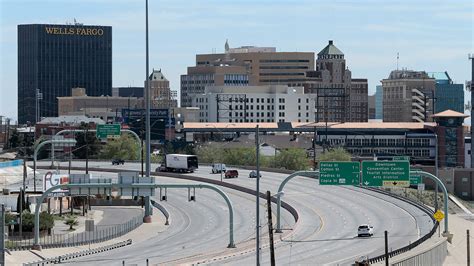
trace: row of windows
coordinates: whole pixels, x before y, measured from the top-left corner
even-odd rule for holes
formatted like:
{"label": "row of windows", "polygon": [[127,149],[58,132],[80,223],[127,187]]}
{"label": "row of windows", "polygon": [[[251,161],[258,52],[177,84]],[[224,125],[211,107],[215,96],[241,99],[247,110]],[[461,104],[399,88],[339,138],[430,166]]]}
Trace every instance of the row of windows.
{"label": "row of windows", "polygon": [[[248,122],[253,123],[254,121],[254,119],[229,119],[229,122]],[[255,119],[255,122],[259,123],[260,122],[275,122],[275,120],[273,119]],[[279,121],[282,122],[284,121]]]}
{"label": "row of windows", "polygon": [[310,67],[306,66],[260,66],[259,69],[307,69]]}
{"label": "row of windows", "polygon": [[340,139],[333,139],[330,141],[335,143],[333,144],[344,144],[350,146],[376,146],[391,147],[389,146],[398,147],[405,146],[425,147],[430,146],[430,139],[421,138],[405,139],[381,139],[373,138],[375,139],[368,138],[363,139],[346,139],[348,140]]}
{"label": "row of windows", "polygon": [[259,60],[260,63],[300,63],[300,62],[304,63],[308,63],[311,61],[309,60],[294,60],[291,59],[287,60]]}
{"label": "row of windows", "polygon": [[260,79],[259,82],[272,82],[279,83],[277,82],[283,83],[300,82],[304,82],[307,80],[303,79]]}
{"label": "row of windows", "polygon": [[303,76],[306,74],[302,73],[260,73],[260,76]]}
{"label": "row of windows", "polygon": [[214,84],[214,80],[191,80],[187,81],[183,80],[181,82],[182,85],[189,84]]}
{"label": "row of windows", "polygon": [[347,149],[351,154],[356,155],[371,156],[375,154],[376,155],[388,155],[392,156],[397,155],[407,155],[413,157],[421,157],[425,158],[430,157],[430,150],[428,149],[409,149],[405,151],[405,149],[372,149],[366,148],[358,149],[354,149],[348,148],[350,149]]}

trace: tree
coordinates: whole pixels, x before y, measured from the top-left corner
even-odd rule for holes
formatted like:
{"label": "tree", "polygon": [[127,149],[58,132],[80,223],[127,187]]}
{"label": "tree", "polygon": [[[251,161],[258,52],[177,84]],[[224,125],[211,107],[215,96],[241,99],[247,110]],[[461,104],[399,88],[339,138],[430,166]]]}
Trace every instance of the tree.
{"label": "tree", "polygon": [[108,159],[117,158],[125,160],[138,160],[140,157],[140,143],[137,143],[137,141],[129,135],[121,135],[121,137],[117,139],[112,139],[107,141],[107,144],[103,148],[100,153],[99,157],[103,159]]}
{"label": "tree", "polygon": [[99,140],[95,137],[95,132],[84,132],[80,132],[76,134],[76,145],[73,150],[73,153],[75,157],[81,159],[85,159],[86,157],[86,144],[88,144],[88,154],[89,158],[94,157],[96,157],[99,152],[101,148],[101,144]]}
{"label": "tree", "polygon": [[212,163],[223,162],[224,156],[224,150],[216,145],[214,144],[210,144],[212,145],[205,145],[199,146],[196,150],[196,154],[198,157],[199,162],[204,163]]}
{"label": "tree", "polygon": [[320,155],[319,160],[320,161],[351,161],[351,154],[344,149],[340,147],[335,149],[329,150]]}
{"label": "tree", "polygon": [[9,225],[11,223],[16,221],[17,220],[17,216],[9,212],[5,212],[5,217],[4,215],[5,221],[5,225]]}
{"label": "tree", "polygon": [[68,215],[65,220],[64,223],[65,224],[70,226],[69,230],[74,230],[73,226],[77,226],[78,224],[78,222],[77,217],[72,215]]}
{"label": "tree", "polygon": [[291,170],[304,170],[308,168],[310,164],[310,160],[307,157],[307,155],[304,149],[292,148],[288,148],[290,149],[283,150],[274,157],[274,162],[270,164],[278,168],[283,168]]}
{"label": "tree", "polygon": [[[44,211],[40,213],[39,221],[40,219],[39,229],[42,230],[48,230],[54,227],[54,219],[52,215]],[[22,213],[23,231],[25,231],[32,232],[34,228],[34,214],[26,211]]]}

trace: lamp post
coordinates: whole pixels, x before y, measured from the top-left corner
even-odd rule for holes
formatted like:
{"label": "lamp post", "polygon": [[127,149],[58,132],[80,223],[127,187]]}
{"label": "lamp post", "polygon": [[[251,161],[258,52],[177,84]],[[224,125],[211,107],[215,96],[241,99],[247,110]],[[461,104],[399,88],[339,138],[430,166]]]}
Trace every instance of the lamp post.
{"label": "lamp post", "polygon": [[259,126],[257,123],[256,130],[255,142],[256,146],[256,266],[260,266],[260,225],[259,214],[260,208],[259,210],[260,188],[260,175],[259,170],[260,172],[259,161]]}

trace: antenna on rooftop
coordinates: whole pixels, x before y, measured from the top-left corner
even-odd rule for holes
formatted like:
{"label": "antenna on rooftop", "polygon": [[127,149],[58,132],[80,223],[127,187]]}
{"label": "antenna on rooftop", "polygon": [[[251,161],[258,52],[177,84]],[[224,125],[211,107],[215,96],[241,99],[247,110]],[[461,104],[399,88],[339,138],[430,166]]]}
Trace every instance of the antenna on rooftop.
{"label": "antenna on rooftop", "polygon": [[397,52],[397,72],[399,69],[399,52]]}

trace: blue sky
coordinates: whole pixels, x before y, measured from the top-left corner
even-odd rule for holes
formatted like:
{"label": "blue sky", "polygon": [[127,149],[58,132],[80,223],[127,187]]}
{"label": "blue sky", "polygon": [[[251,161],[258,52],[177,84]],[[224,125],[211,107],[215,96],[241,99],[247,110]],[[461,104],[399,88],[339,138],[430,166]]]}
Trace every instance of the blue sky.
{"label": "blue sky", "polygon": [[[355,77],[369,79],[369,94],[373,94],[381,79],[386,78],[396,66],[396,54],[400,54],[399,65],[410,69],[432,71],[447,71],[458,84],[470,79],[470,64],[467,53],[474,53],[473,44],[474,4],[469,0],[443,1],[396,1],[366,0],[340,1],[336,0],[288,1],[273,0],[269,1],[217,1],[149,0],[150,32],[150,68],[161,68],[166,77],[170,80],[172,89],[179,90],[179,75],[186,73],[186,67],[194,65],[196,53],[223,52],[225,40],[229,39],[230,47],[248,45],[277,47],[277,51],[308,51],[319,52],[331,38],[337,47],[344,52],[349,67]],[[144,1],[132,0],[0,0],[1,33],[0,38],[1,61],[0,70],[0,115],[17,118],[17,25],[29,23],[54,23],[61,24],[75,20],[88,25],[107,25],[113,27],[113,86],[141,86],[145,77],[145,58]],[[466,98],[470,98],[470,94],[466,92]]]}

